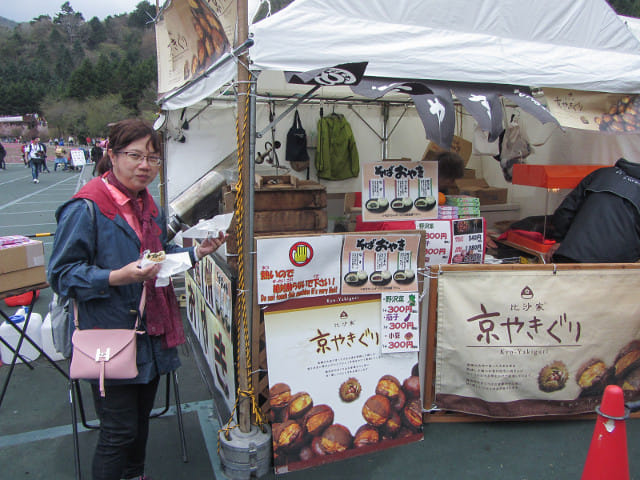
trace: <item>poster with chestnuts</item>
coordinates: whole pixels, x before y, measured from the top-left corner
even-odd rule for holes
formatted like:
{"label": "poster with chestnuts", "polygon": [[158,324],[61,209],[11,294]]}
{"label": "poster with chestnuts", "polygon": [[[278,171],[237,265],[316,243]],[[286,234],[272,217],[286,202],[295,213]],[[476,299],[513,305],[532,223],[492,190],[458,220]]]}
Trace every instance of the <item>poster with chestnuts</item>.
{"label": "poster with chestnuts", "polygon": [[381,301],[379,295],[336,295],[323,297],[296,299],[267,306],[265,310],[265,329],[270,388],[270,419],[272,423],[274,462],[276,474],[293,471],[422,440],[422,405],[417,352],[381,354]]}

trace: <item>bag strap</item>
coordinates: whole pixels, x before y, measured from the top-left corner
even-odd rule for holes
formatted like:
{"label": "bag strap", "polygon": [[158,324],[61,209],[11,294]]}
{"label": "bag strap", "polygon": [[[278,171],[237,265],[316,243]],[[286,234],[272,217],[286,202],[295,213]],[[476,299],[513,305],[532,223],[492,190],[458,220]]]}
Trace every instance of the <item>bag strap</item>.
{"label": "bag strap", "polygon": [[[145,308],[146,302],[146,284],[143,288],[137,316],[136,322],[134,326],[134,330],[137,330],[140,324],[141,318],[143,314]],[[74,316],[74,324],[76,329],[79,329],[78,310],[77,302],[73,298]]]}
{"label": "bag strap", "polygon": [[294,114],[294,118],[293,125],[294,127],[302,129],[302,126],[298,110],[296,109]]}

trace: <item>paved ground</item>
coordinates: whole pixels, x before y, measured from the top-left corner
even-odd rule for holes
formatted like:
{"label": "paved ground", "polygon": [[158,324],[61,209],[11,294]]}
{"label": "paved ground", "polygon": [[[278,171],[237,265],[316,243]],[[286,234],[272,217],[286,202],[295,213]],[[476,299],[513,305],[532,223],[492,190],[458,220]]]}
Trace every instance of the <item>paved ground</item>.
{"label": "paved ground", "polygon": [[[425,428],[425,440],[419,443],[286,475],[287,480],[354,479],[478,479],[503,480],[574,479],[580,477],[593,432],[594,421],[505,422],[428,424]],[[4,402],[0,407],[0,480],[72,479],[74,474],[69,410],[66,380],[52,367],[39,358],[31,371],[24,364],[16,367]],[[212,409],[211,396],[196,365],[193,350],[185,346],[181,348],[183,366],[179,371],[181,399],[183,405],[189,462],[182,463],[176,419],[171,409],[167,416],[152,420],[148,454],[149,474],[157,479],[223,479],[216,451],[217,416]],[[0,172],[0,235],[29,234],[55,231],[54,210],[73,194],[78,180],[78,173],[60,172],[41,175],[41,184],[31,184],[30,171],[16,162]],[[626,421],[631,478],[640,480],[640,421]],[[96,439],[94,430],[81,433],[81,453],[84,478],[89,478],[91,455]],[[34,310],[45,316],[51,293],[49,289],[44,291]],[[46,258],[50,254],[53,237],[43,237]],[[86,410],[90,420],[94,419],[93,408],[85,391]],[[0,366],[0,385],[4,382],[8,368]],[[156,404],[159,409],[164,403],[164,395],[159,395]],[[2,303],[0,308],[9,313],[13,313]],[[164,394],[164,380],[160,386]],[[273,479],[271,474],[264,478]]]}

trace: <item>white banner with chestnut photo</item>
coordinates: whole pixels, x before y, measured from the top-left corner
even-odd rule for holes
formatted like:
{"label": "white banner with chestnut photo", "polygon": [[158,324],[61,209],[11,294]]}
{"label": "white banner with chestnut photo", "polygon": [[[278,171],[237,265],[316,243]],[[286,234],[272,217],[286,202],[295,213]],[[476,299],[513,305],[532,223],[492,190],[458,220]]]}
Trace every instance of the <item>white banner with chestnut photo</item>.
{"label": "white banner with chestnut photo", "polygon": [[382,354],[381,301],[379,295],[341,295],[295,299],[266,306],[264,313],[268,368],[269,374],[270,417],[272,424],[275,473],[285,473],[417,441],[422,439],[422,409],[417,352]]}
{"label": "white banner with chestnut photo", "polygon": [[435,404],[439,409],[495,417],[514,418],[541,415],[564,415],[593,412],[606,384],[621,385],[628,400],[638,398],[640,390],[640,304],[637,300],[640,282],[637,268],[607,268],[581,265],[572,267],[562,266],[540,270],[476,270],[466,269],[442,271],[437,281],[437,338],[435,392]]}

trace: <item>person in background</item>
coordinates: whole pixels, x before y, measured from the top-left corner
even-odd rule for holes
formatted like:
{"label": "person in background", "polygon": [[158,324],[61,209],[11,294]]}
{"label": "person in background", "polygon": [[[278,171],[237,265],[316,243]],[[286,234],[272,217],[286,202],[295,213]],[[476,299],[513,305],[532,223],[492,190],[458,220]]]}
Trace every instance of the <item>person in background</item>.
{"label": "person in background", "polygon": [[102,159],[103,155],[103,151],[101,147],[99,146],[97,141],[96,141],[90,151],[90,157],[91,161],[93,164],[93,175],[95,176],[98,163]]}
{"label": "person in background", "polygon": [[225,240],[225,236],[206,239],[197,247],[182,248],[167,242],[166,220],[163,213],[156,205],[147,187],[156,177],[162,162],[160,135],[147,123],[138,119],[129,119],[112,124],[109,136],[109,147],[105,156],[111,163],[101,162],[106,168],[101,176],[93,178],[56,212],[57,226],[47,277],[57,295],[71,297],[77,304],[80,329],[97,328],[134,328],[142,294],[146,295],[146,306],[142,319],[142,334],[137,335],[137,364],[139,375],[132,380],[105,380],[105,397],[101,396],[97,382],[92,381],[93,396],[100,423],[100,432],[93,459],[92,470],[94,480],[143,479],[145,472],[145,452],[148,434],[149,413],[152,409],[160,376],[176,369],[180,364],[176,347],[185,341],[182,321],[173,287],[155,287],[155,278],[161,268],[159,264],[140,268],[140,260],[144,251],[173,253],[188,252],[193,263],[216,250]]}
{"label": "person in background", "polygon": [[438,163],[438,188],[440,192],[446,195],[449,194],[450,189],[455,186],[455,181],[463,177],[465,167],[464,160],[457,153],[450,151],[445,151],[438,154],[435,159]]}
{"label": "person in background", "polygon": [[41,144],[37,141],[40,140],[36,137],[34,137],[29,145],[26,147],[25,151],[28,157],[29,165],[31,168],[32,176],[32,180],[35,184],[39,183],[39,174],[41,167],[40,165],[44,157],[44,153]]}
{"label": "person in background", "polygon": [[57,145],[55,150],[54,173],[57,169],[58,165],[62,165],[64,170],[68,170],[68,163],[66,157],[66,150],[62,145]]}
{"label": "person in background", "polygon": [[40,138],[37,138],[36,142],[37,141],[41,147],[41,151],[43,152],[43,156],[41,157],[40,170],[43,174],[45,172],[47,173],[51,173],[46,163],[47,155],[47,149],[46,144],[40,141]]}
{"label": "person in background", "polygon": [[551,220],[553,239],[557,241],[545,255],[545,261],[561,263],[600,263],[635,262],[640,259],[640,165],[621,158],[611,167],[600,168],[588,175],[568,194],[555,211]]}
{"label": "person in background", "polygon": [[5,158],[7,154],[6,150],[2,144],[1,142],[0,144],[0,169],[2,169],[6,170],[6,167]]}

